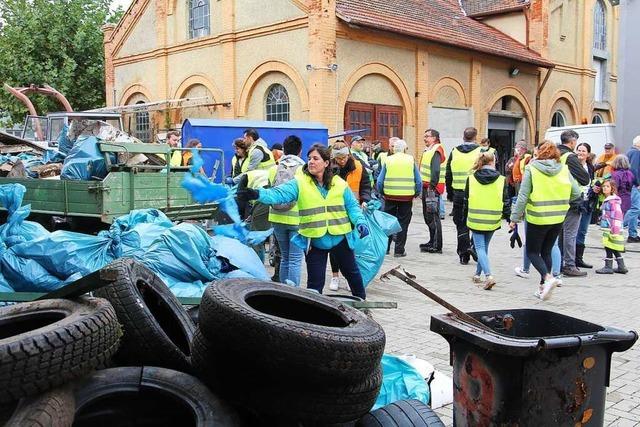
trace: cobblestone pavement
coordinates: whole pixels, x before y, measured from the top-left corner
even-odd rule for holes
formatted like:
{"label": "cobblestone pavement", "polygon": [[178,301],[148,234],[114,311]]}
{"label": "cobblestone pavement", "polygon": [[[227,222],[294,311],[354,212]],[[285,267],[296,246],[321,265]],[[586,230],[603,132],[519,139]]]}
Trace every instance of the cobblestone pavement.
{"label": "cobblestone pavement", "polygon": [[[428,232],[424,224],[419,203],[415,203],[406,249],[409,256],[402,258],[386,257],[381,273],[401,264],[408,271],[416,275],[419,282],[465,312],[496,309],[535,308],[551,310],[606,326],[616,326],[626,330],[640,330],[640,252],[640,244],[629,245],[628,249],[636,251],[625,255],[629,271],[628,275],[596,275],[592,269],[586,279],[565,278],[563,286],[555,290],[550,300],[543,302],[533,296],[538,280],[532,272],[530,280],[514,276],[514,267],[521,263],[521,250],[509,248],[506,226],[495,234],[490,247],[491,266],[498,284],[490,291],[485,291],[470,283],[476,265],[473,261],[467,266],[460,265],[455,250],[455,228],[451,217],[447,216],[443,223],[444,245],[443,254],[421,254],[417,245],[428,240]],[[449,365],[449,346],[445,339],[429,330],[430,316],[448,311],[397,279],[386,282],[375,281],[368,287],[368,299],[372,301],[396,301],[399,307],[393,310],[381,309],[375,310],[373,316],[384,327],[387,337],[386,353],[413,354],[432,363],[437,368],[451,377],[453,371]],[[612,355],[610,386],[607,390],[605,426],[640,426],[640,343],[630,350]],[[600,268],[603,262],[604,250],[598,248],[601,235],[596,226],[589,230],[585,260]],[[452,409],[451,405],[437,410],[446,425],[452,425]],[[447,203],[447,213],[452,207]]]}

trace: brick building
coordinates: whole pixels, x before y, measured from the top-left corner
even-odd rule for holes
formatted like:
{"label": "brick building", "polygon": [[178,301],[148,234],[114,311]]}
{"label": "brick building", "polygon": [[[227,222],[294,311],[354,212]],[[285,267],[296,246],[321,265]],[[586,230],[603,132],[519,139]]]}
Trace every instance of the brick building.
{"label": "brick building", "polygon": [[459,141],[463,127],[476,126],[482,136],[488,135],[505,157],[516,139],[535,140],[537,123],[542,134],[548,126],[615,120],[618,11],[605,0],[221,0],[134,0],[118,26],[104,26],[107,105],[120,105],[178,98],[204,96],[221,105],[148,116],[139,113],[133,126],[141,133],[179,124],[185,117],[198,117],[309,121],[323,122],[332,132],[360,128],[368,128],[368,138],[384,141],[395,135],[405,138],[416,153],[422,150],[422,132],[430,126],[440,130],[449,147]]}

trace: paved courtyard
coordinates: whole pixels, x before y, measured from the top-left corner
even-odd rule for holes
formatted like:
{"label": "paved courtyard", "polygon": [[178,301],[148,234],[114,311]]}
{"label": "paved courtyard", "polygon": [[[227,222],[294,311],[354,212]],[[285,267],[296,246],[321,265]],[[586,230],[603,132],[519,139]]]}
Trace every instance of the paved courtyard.
{"label": "paved courtyard", "polygon": [[[406,248],[408,255],[405,259],[387,256],[381,272],[386,271],[400,264],[408,271],[416,275],[416,280],[449,302],[465,311],[525,308],[540,308],[554,311],[603,325],[619,327],[626,330],[640,330],[640,279],[640,253],[627,253],[626,258],[629,271],[627,275],[596,275],[591,269],[586,279],[565,279],[562,287],[557,289],[549,301],[543,302],[533,297],[538,281],[534,274],[527,280],[515,276],[513,270],[521,261],[521,250],[509,248],[506,226],[496,233],[491,244],[490,255],[493,272],[498,284],[490,291],[485,291],[470,283],[476,265],[473,261],[467,266],[459,265],[455,250],[455,228],[451,217],[447,216],[443,223],[444,235],[444,250],[442,255],[419,253],[418,245],[429,240],[418,203],[414,203],[414,211]],[[450,376],[452,372],[449,362],[449,346],[445,339],[429,330],[430,316],[448,311],[397,279],[385,282],[376,279],[368,288],[368,299],[372,301],[396,301],[399,307],[393,310],[381,309],[374,311],[374,318],[384,327],[387,337],[386,353],[413,354],[432,363],[435,367]],[[607,391],[605,426],[640,426],[640,344],[636,344],[630,351],[613,354],[610,385]],[[599,249],[600,231],[593,225],[589,232],[585,260],[601,268],[604,251]],[[446,425],[452,425],[452,409],[451,405],[437,410]],[[630,250],[640,251],[640,244],[629,245]],[[452,207],[447,203],[447,214]]]}

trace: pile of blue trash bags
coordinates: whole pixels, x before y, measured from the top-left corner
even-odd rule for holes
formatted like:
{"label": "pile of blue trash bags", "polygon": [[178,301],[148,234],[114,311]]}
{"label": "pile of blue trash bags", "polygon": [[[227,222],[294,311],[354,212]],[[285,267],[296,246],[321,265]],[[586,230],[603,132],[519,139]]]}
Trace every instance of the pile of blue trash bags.
{"label": "pile of blue trash bags", "polygon": [[176,225],[162,212],[154,209],[136,210],[115,220],[109,229],[94,235],[65,231],[50,232],[37,223],[26,220],[30,213],[30,205],[20,206],[26,189],[20,184],[0,185],[0,203],[8,210],[8,219],[0,228],[0,292],[48,292],[59,288],[105,266],[119,257],[132,257],[143,263],[159,275],[178,297],[201,297],[206,283],[223,278],[251,277],[267,281],[269,277],[264,265],[252,249],[236,239],[221,235],[209,236],[204,229],[194,224],[184,223]]}

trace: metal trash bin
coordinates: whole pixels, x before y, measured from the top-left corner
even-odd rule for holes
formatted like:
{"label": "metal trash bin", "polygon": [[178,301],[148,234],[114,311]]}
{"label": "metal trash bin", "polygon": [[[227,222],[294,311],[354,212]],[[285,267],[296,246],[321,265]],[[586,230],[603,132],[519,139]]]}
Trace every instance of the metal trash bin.
{"label": "metal trash bin", "polygon": [[484,330],[461,320],[452,314],[431,316],[431,330],[443,336],[450,343],[450,363],[453,367],[454,397],[454,426],[518,425],[523,426],[602,426],[604,421],[606,387],[609,386],[611,354],[630,349],[639,337],[637,333],[606,327],[549,311],[530,309],[516,309],[468,313],[492,330]]}

